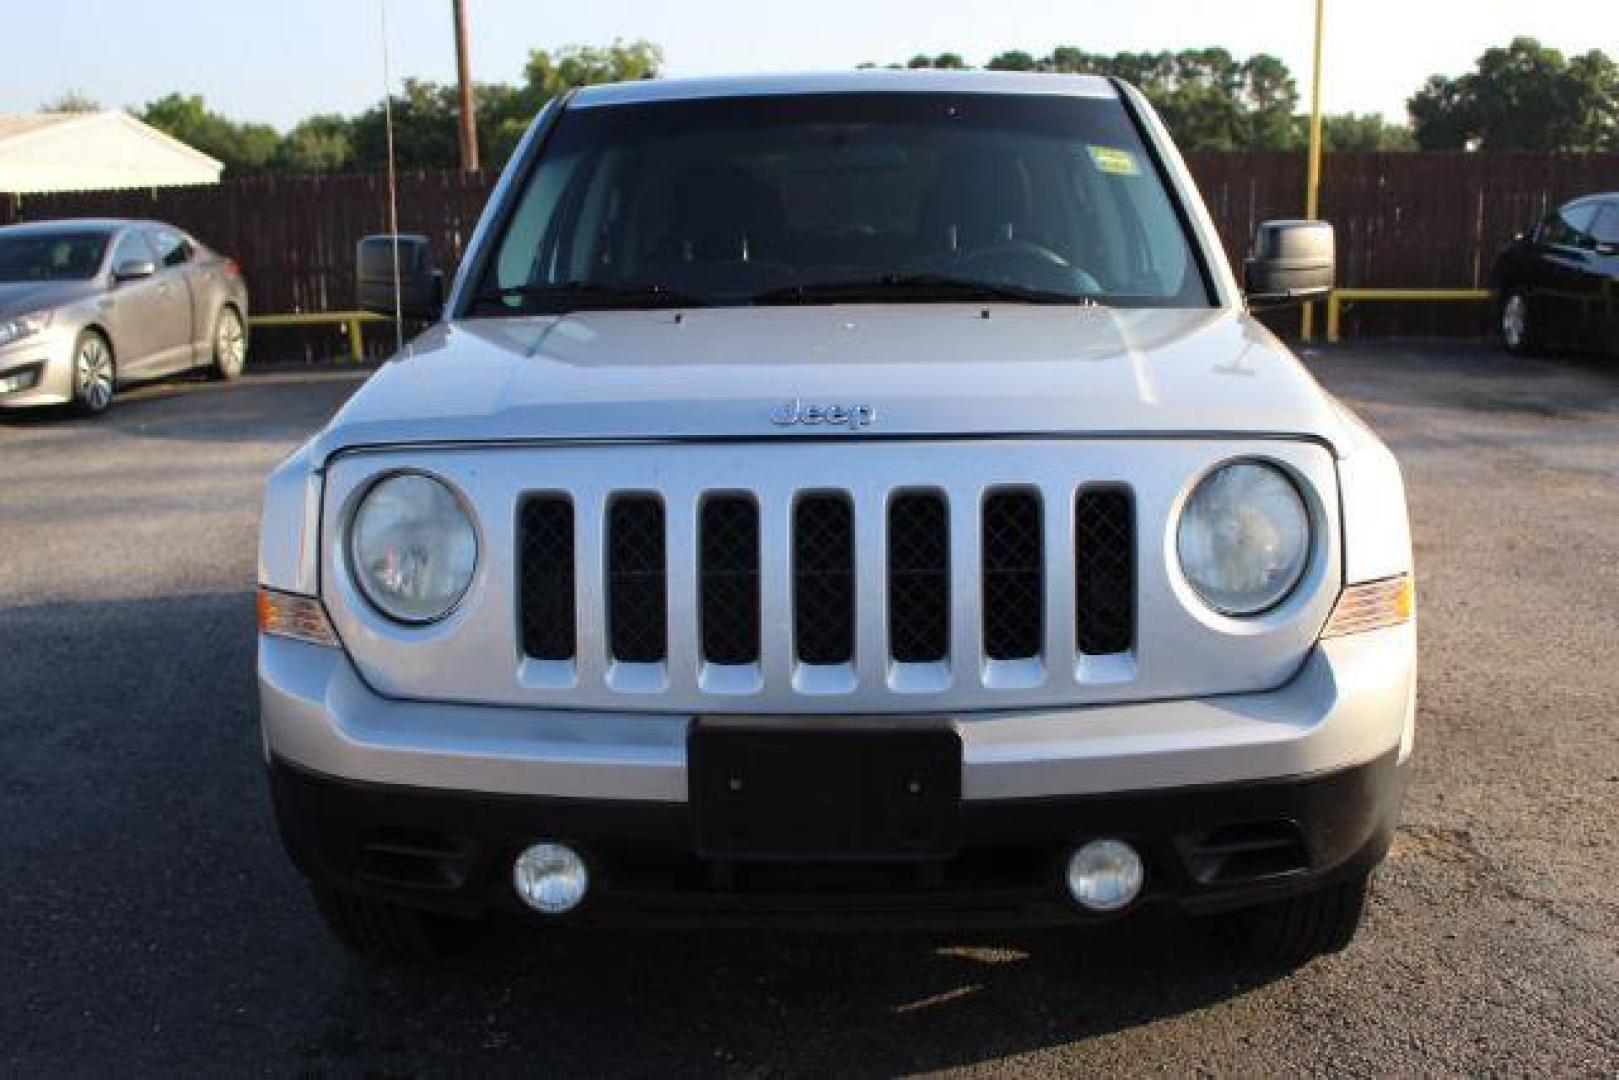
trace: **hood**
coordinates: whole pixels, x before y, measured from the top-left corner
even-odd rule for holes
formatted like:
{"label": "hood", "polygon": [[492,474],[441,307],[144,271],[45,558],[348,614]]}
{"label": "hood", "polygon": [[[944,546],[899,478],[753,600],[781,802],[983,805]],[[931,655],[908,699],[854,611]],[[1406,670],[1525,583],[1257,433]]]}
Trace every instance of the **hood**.
{"label": "hood", "polygon": [[1334,443],[1342,422],[1332,402],[1291,353],[1257,322],[1239,311],[923,304],[589,312],[547,317],[467,320],[433,327],[374,375],[316,440],[317,460],[344,448],[406,443],[661,438],[693,439],[1011,435],[1108,436],[1184,433],[1308,436]]}
{"label": "hood", "polygon": [[22,315],[58,307],[75,301],[95,291],[94,281],[73,281],[23,282],[0,282],[0,318]]}

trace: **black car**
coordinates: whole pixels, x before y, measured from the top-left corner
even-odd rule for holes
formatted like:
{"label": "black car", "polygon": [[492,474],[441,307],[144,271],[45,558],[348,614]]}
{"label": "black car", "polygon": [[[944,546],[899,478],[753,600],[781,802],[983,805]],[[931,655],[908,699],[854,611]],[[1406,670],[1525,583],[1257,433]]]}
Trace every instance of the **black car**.
{"label": "black car", "polygon": [[1578,349],[1619,352],[1619,196],[1618,192],[1581,197],[1558,208],[1527,232],[1516,238],[1498,257],[1494,270],[1500,332],[1506,349],[1521,356],[1549,348]]}

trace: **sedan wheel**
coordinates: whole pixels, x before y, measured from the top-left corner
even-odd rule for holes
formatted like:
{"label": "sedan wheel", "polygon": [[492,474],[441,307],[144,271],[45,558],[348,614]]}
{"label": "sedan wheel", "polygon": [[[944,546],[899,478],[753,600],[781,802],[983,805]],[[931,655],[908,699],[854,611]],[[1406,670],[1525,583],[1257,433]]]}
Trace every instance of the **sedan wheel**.
{"label": "sedan wheel", "polygon": [[115,362],[106,340],[96,333],[86,333],[79,338],[74,352],[74,403],[81,411],[91,414],[99,414],[105,411],[112,402],[116,386]]}
{"label": "sedan wheel", "polygon": [[236,379],[241,373],[245,365],[247,346],[246,332],[240,316],[234,309],[228,307],[221,310],[216,321],[213,373],[214,377],[227,381]]}
{"label": "sedan wheel", "polygon": [[1507,295],[1500,308],[1500,326],[1503,344],[1508,351],[1516,355],[1525,355],[1533,351],[1535,346],[1529,301],[1522,293],[1514,291]]}

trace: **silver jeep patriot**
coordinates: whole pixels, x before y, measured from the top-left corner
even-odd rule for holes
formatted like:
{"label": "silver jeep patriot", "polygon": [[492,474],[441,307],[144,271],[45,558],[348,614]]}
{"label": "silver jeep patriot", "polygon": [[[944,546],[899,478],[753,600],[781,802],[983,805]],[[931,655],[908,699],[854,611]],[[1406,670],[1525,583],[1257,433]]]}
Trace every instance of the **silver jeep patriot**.
{"label": "silver jeep patriot", "polygon": [[1250,312],[1323,296],[1334,278],[1331,227],[1301,220],[1261,225],[1239,288],[1187,170],[1151,108],[1132,87],[1102,78],[985,73],[865,72],[635,83],[582,89],[546,106],[506,169],[446,291],[422,237],[368,237],[357,253],[362,304],[432,323],[269,478],[259,566],[259,677],[264,745],[281,837],[337,937],[372,955],[428,952],[451,926],[507,911],[559,926],[622,922],[1097,922],[1151,909],[1214,917],[1272,960],[1296,963],[1349,942],[1394,826],[1412,734],[1416,656],[1409,530],[1399,467],[1377,437],[1321,388]]}

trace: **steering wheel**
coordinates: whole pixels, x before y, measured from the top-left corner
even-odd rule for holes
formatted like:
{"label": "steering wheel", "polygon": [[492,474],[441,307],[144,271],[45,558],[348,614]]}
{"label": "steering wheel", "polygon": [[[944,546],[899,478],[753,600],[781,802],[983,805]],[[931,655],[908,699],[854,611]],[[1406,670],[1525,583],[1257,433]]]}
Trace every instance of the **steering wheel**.
{"label": "steering wheel", "polygon": [[1027,265],[1030,261],[1058,268],[1067,268],[1072,265],[1061,254],[1046,246],[1032,241],[1017,239],[1009,239],[990,244],[959,255],[954,264],[963,267],[1000,263],[1004,265],[1020,261]]}
{"label": "steering wheel", "polygon": [[950,264],[954,272],[972,272],[989,280],[1033,288],[1057,291],[1101,292],[1100,283],[1088,272],[1075,266],[1060,253],[1044,245],[1029,240],[1009,239],[975,249],[956,257]]}

